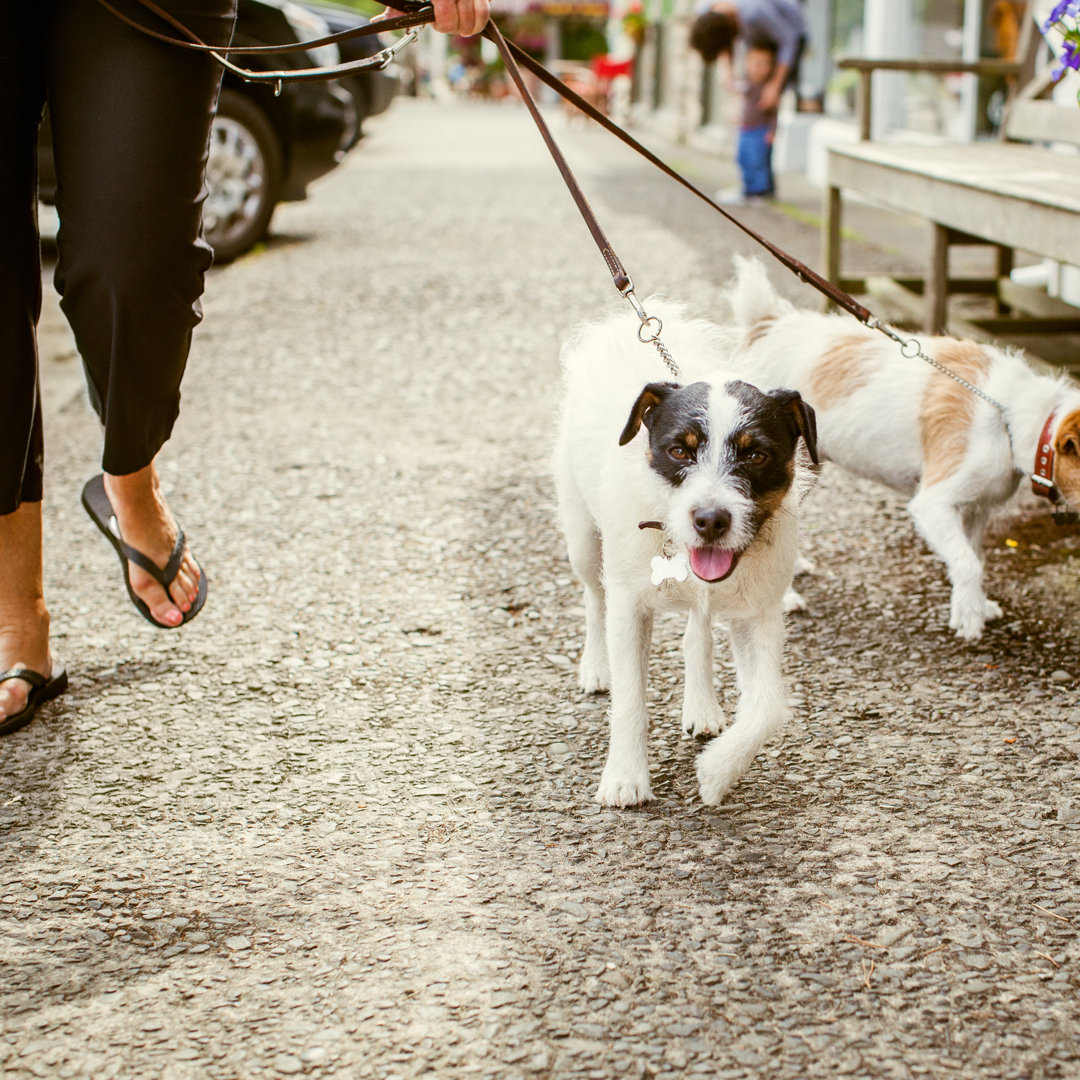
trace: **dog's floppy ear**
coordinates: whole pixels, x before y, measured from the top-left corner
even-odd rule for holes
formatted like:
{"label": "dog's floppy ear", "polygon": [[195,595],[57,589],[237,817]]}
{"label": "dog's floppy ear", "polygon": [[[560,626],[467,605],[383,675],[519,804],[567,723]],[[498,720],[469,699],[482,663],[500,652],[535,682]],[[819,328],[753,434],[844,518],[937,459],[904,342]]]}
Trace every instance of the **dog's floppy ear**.
{"label": "dog's floppy ear", "polygon": [[635,437],[643,422],[648,426],[648,415],[650,411],[662,402],[674,390],[678,388],[678,384],[666,382],[664,383],[651,383],[645,386],[635,402],[626,425],[619,439],[619,446],[626,445]]}
{"label": "dog's floppy ear", "polygon": [[810,457],[814,465],[819,465],[817,442],[816,416],[813,407],[801,397],[797,391],[781,389],[775,391],[770,395],[782,409],[787,411],[793,425],[793,430],[803,439]]}

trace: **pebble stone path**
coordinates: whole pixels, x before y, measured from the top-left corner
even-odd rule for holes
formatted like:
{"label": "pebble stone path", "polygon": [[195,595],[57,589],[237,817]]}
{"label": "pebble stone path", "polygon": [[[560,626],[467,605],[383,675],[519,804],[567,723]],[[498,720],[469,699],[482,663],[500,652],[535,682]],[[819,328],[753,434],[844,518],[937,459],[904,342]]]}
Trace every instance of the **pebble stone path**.
{"label": "pebble stone path", "polygon": [[[655,804],[639,810],[603,810],[592,801],[605,749],[605,702],[574,689],[583,613],[555,525],[549,469],[560,338],[579,321],[613,307],[608,278],[528,119],[514,106],[400,101],[307,203],[281,208],[268,248],[212,274],[176,434],[162,459],[169,495],[212,580],[207,611],[181,633],[155,634],[126,602],[114,557],[77,505],[80,485],[96,469],[97,435],[62,333],[44,357],[48,429],[47,580],[58,651],[73,676],[69,694],[0,748],[0,1071],[6,1077],[193,1080],[257,1077],[618,1078],[1073,1078],[1080,1075],[1080,701],[1076,698],[1080,531],[1026,510],[1002,524],[987,545],[989,587],[1007,614],[974,646],[948,634],[946,580],[892,494],[826,469],[806,505],[806,545],[818,571],[801,585],[811,611],[791,620],[785,667],[795,718],[720,808],[696,800],[693,742],[679,737],[678,623],[659,624],[651,678]],[[556,118],[556,126],[618,251],[646,294],[657,288],[709,313],[742,239],[600,134]],[[805,260],[818,250],[815,228],[768,209],[753,218]],[[730,699],[731,668],[721,647],[718,680]],[[812,304],[792,278],[783,291]]]}

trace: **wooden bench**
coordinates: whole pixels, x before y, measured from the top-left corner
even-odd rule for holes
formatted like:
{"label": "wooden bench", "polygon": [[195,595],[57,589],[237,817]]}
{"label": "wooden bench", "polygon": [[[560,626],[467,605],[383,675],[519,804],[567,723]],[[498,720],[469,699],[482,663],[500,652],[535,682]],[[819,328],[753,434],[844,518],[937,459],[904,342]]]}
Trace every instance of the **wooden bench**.
{"label": "wooden bench", "polygon": [[[1050,89],[1050,77],[1031,78],[1037,48],[1042,46],[1033,18],[1027,17],[1018,60],[946,61],[844,59],[837,65],[860,73],[860,143],[828,150],[828,181],[824,205],[823,262],[830,280],[851,292],[868,292],[868,280],[843,277],[841,270],[842,195],[846,190],[930,223],[930,241],[925,278],[890,279],[894,298],[902,294],[909,310],[920,312],[923,329],[936,333],[949,329],[985,339],[998,336],[1005,326],[1031,334],[1080,330],[1080,310],[1049,299],[1046,294],[1016,287],[1009,279],[1016,250],[1074,265],[1080,263],[1080,155],[1049,148],[1052,142],[1080,147],[1080,105],[1061,107],[1044,98]],[[1012,87],[1000,139],[961,144],[911,145],[871,141],[871,79],[874,71],[962,73],[1009,78]],[[956,279],[949,276],[949,247],[955,244],[991,244],[997,248],[996,273],[992,279]],[[947,296],[964,292],[993,294],[998,317],[960,322],[948,319]]]}

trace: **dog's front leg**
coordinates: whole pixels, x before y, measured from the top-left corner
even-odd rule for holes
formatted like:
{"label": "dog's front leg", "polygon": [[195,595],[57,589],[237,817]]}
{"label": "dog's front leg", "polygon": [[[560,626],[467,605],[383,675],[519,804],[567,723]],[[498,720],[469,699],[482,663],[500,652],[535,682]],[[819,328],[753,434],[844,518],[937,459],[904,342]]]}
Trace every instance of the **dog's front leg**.
{"label": "dog's front leg", "polygon": [[952,586],[950,612],[950,627],[964,640],[977,640],[982,634],[987,614],[987,600],[983,588],[983,569],[981,552],[973,548],[960,509],[929,490],[921,489],[907,506],[918,529],[931,548],[945,563]]}
{"label": "dog's front leg", "polygon": [[740,698],[734,723],[699,755],[697,769],[702,801],[709,804],[717,804],[745,772],[766,741],[785,724],[789,712],[780,669],[784,635],[782,612],[772,611],[752,619],[733,620],[730,627],[731,641],[740,693]]}
{"label": "dog's front leg", "polygon": [[646,705],[647,668],[652,628],[652,615],[621,589],[608,587],[607,634],[608,654],[611,670],[610,742],[607,761],[602,774],[596,800],[603,805],[614,806],[638,805],[652,799],[648,760],[648,721]]}
{"label": "dog's front leg", "polygon": [[709,737],[720,733],[725,723],[723,711],[717,699],[714,683],[715,650],[712,629],[712,620],[709,611],[693,609],[690,613],[683,639],[685,670],[685,686],[682,717],[684,734],[693,737]]}

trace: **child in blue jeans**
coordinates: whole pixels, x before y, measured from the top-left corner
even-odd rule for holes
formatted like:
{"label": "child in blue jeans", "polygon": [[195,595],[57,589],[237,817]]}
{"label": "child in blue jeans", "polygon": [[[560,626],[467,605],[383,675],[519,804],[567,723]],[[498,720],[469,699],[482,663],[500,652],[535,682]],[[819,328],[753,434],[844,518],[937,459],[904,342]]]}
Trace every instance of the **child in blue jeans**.
{"label": "child in blue jeans", "polygon": [[760,40],[750,43],[746,51],[744,68],[746,80],[738,138],[736,159],[742,175],[742,194],[731,201],[747,202],[774,197],[775,188],[772,167],[772,149],[777,125],[777,109],[775,104],[768,108],[762,108],[761,101],[762,91],[772,74],[776,60],[776,46],[771,42]]}

